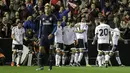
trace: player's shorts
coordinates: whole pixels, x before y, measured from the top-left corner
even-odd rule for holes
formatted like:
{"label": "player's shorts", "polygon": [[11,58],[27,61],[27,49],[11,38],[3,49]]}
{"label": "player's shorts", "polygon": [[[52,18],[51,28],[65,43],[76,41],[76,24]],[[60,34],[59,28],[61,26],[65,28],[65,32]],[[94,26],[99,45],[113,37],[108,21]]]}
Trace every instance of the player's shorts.
{"label": "player's shorts", "polygon": [[77,48],[84,48],[84,46],[85,48],[84,43],[83,39],[78,39],[78,43]]}
{"label": "player's shorts", "polygon": [[54,43],[54,38],[50,39],[48,39],[48,36],[46,36],[42,35],[40,39],[40,46],[47,46],[55,44]]}
{"label": "player's shorts", "polygon": [[72,45],[64,45],[64,51],[66,51],[71,52],[71,48],[74,48],[75,47],[74,44],[70,44]]}
{"label": "player's shorts", "polygon": [[113,45],[114,49],[115,48],[113,52],[119,51],[119,50],[117,45]]}
{"label": "player's shorts", "polygon": [[17,50],[23,50],[23,45],[12,45],[14,46],[12,50],[12,51]]}
{"label": "player's shorts", "polygon": [[105,43],[101,44],[98,44],[98,50],[105,51],[110,51],[110,47],[109,49],[110,45],[111,44]]}
{"label": "player's shorts", "polygon": [[59,49],[63,50],[63,43],[56,43],[56,48],[61,48]]}
{"label": "player's shorts", "polygon": [[89,43],[85,42],[85,47],[84,52],[88,52],[88,44]]}

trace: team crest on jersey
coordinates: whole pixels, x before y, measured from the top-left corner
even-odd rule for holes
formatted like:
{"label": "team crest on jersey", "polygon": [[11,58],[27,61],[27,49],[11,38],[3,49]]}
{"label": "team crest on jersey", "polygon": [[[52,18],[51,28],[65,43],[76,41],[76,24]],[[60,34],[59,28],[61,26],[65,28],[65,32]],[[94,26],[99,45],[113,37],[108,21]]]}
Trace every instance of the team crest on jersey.
{"label": "team crest on jersey", "polygon": [[45,19],[46,18],[42,18],[43,22]]}
{"label": "team crest on jersey", "polygon": [[50,17],[50,22],[52,19],[52,17]]}

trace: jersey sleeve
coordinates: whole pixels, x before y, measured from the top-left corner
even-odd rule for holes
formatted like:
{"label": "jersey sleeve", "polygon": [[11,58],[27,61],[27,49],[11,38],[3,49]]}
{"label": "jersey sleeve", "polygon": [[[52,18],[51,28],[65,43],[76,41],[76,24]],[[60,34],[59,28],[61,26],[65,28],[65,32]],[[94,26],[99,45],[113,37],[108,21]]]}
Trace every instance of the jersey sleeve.
{"label": "jersey sleeve", "polygon": [[84,25],[83,30],[87,30],[86,31],[88,30],[88,26],[86,25]]}
{"label": "jersey sleeve", "polygon": [[98,34],[98,27],[96,27],[95,30],[95,35]]}
{"label": "jersey sleeve", "polygon": [[54,14],[53,17],[53,25],[55,26],[56,25],[58,20],[56,16]]}
{"label": "jersey sleeve", "polygon": [[39,31],[38,38],[42,37],[41,36],[42,30],[42,24],[41,20],[38,21],[40,22]]}
{"label": "jersey sleeve", "polygon": [[15,34],[15,27],[12,28],[12,33],[10,34]]}

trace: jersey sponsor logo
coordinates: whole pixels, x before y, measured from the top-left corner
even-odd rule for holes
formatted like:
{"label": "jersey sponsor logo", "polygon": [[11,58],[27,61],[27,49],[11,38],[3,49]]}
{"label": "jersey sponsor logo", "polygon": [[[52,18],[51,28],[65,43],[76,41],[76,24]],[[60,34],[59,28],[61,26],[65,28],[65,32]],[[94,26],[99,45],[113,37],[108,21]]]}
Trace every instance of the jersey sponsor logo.
{"label": "jersey sponsor logo", "polygon": [[47,22],[43,22],[43,25],[51,25],[51,23]]}

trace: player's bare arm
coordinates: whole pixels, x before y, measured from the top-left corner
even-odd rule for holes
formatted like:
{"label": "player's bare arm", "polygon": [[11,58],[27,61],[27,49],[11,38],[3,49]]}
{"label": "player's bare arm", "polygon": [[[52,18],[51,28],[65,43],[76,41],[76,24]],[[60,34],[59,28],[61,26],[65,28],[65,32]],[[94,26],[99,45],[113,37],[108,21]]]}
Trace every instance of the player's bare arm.
{"label": "player's bare arm", "polygon": [[98,35],[97,33],[94,37],[92,44],[94,45],[98,37],[96,36]]}

